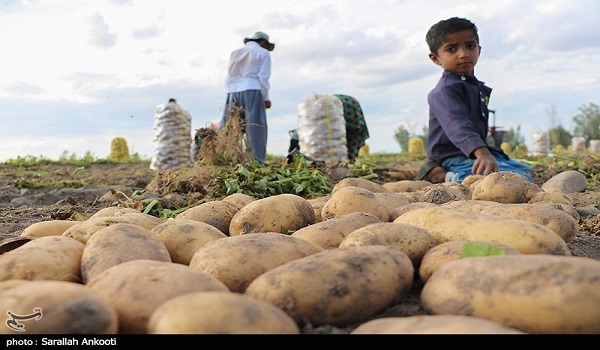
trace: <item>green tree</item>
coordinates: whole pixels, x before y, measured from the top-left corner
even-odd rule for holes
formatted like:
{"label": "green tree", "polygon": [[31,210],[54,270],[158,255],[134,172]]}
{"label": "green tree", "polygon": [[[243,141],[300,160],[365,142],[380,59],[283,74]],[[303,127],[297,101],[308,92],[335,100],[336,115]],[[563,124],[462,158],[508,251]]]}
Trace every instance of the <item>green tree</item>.
{"label": "green tree", "polygon": [[551,128],[548,130],[549,146],[552,149],[558,145],[562,146],[566,149],[571,143],[572,136],[561,124],[556,112],[554,105],[551,105],[546,111],[551,123]]}
{"label": "green tree", "polygon": [[600,110],[599,106],[593,103],[579,107],[580,113],[573,118],[574,125],[574,136],[583,136],[586,140],[587,145],[591,139],[597,140],[600,139]]}
{"label": "green tree", "polygon": [[548,132],[549,140],[550,144],[550,148],[553,148],[558,145],[562,145],[566,149],[571,143],[572,135],[561,125],[551,128]]}
{"label": "green tree", "polygon": [[405,126],[400,125],[396,130],[394,134],[394,139],[399,145],[401,149],[401,152],[404,153],[408,152],[408,145],[410,137],[410,133],[403,127]]}

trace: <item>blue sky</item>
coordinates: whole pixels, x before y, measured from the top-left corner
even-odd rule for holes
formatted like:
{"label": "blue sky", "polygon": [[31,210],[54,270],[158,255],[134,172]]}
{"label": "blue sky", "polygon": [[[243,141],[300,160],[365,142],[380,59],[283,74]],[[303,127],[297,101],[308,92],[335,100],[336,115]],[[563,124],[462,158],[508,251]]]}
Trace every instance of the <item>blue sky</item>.
{"label": "blue sky", "polygon": [[424,37],[430,26],[440,20],[455,16],[470,18],[478,27],[483,50],[475,74],[493,88],[490,108],[496,110],[496,125],[506,129],[519,127],[531,149],[531,132],[547,130],[559,124],[572,131],[572,118],[579,113],[579,108],[590,103],[600,104],[600,2],[596,0],[498,0],[491,2],[464,0],[449,1],[441,0],[302,0],[169,0],[37,0],[23,1],[0,0],[0,68],[0,161],[27,155],[57,159],[65,152],[82,156],[88,151],[100,159],[109,156],[112,138],[125,137],[131,151],[149,159],[153,151],[154,108],[174,96],[192,116],[192,130],[220,118],[225,100],[224,79],[229,53],[242,45],[242,40],[259,30],[269,34],[277,47],[272,53],[271,108],[268,112],[268,154],[285,155],[289,144],[288,130],[297,126],[299,102],[311,94],[346,94],[357,98],[364,111],[370,134],[367,144],[372,152],[398,153],[401,149],[392,136],[399,125],[418,135],[427,123],[426,95],[439,79],[442,70],[430,62]]}

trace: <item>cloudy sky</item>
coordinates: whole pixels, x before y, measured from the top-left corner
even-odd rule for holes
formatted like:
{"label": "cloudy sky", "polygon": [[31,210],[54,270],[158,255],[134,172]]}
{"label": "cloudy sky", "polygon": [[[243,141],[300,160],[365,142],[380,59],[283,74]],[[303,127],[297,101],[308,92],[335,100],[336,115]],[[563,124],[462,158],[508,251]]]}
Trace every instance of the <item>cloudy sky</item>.
{"label": "cloudy sky", "polygon": [[482,51],[475,75],[493,88],[490,108],[496,110],[496,125],[506,129],[519,127],[531,149],[531,133],[561,125],[570,132],[573,118],[581,107],[590,103],[600,104],[600,0],[497,0],[493,1],[459,0],[201,0],[0,0],[0,162],[20,156],[41,156],[57,160],[64,152],[82,157],[87,151],[99,158],[109,157],[112,138],[125,137],[132,152],[150,160],[153,150],[153,124],[155,107],[173,97],[193,116],[192,131],[220,118],[225,100],[224,80],[229,53],[242,45],[242,40],[259,30],[269,34],[276,47],[272,53],[271,108],[268,112],[268,154],[285,155],[289,144],[288,130],[297,127],[299,102],[311,94],[346,94],[357,98],[364,111],[370,134],[369,144],[371,152],[399,153],[400,147],[392,137],[399,126],[419,135],[427,121],[426,95],[440,77],[441,69],[430,62],[424,37],[430,26],[440,20],[455,16],[471,19],[479,28]]}

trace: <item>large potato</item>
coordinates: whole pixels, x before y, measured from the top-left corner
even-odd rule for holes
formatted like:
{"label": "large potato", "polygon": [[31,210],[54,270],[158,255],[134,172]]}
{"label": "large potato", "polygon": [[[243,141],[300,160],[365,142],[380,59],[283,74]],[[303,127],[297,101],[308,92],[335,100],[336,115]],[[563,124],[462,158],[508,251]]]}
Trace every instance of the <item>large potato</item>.
{"label": "large potato", "polygon": [[396,218],[393,222],[413,225],[423,228],[436,238],[438,244],[448,241],[455,240],[483,241],[507,245],[525,254],[541,254],[572,255],[564,240],[549,228],[539,224],[522,220],[503,217],[496,215],[465,211],[446,207],[434,207],[432,208],[420,208],[409,211]]}
{"label": "large potato", "polygon": [[473,190],[471,199],[478,200],[484,200],[493,201],[506,204],[509,203],[527,203],[527,197],[530,187],[527,179],[518,173],[507,171],[502,171],[487,175],[477,183]]}
{"label": "large potato", "polygon": [[63,234],[67,229],[79,223],[79,221],[67,220],[48,220],[34,223],[25,228],[21,233],[20,236],[23,237],[37,238],[47,236],[59,236]]}
{"label": "large potato", "polygon": [[474,248],[484,252],[486,256],[491,255],[520,254],[520,252],[508,246],[495,243],[458,240],[454,240],[439,244],[427,251],[423,257],[420,265],[418,269],[418,274],[422,282],[426,282],[432,274],[442,266],[450,262],[463,258],[469,258],[463,252],[463,248]]}
{"label": "large potato", "polygon": [[568,205],[573,205],[572,201],[568,194],[563,193],[559,192],[549,192],[541,191],[536,193],[529,199],[528,203],[539,203],[543,202],[556,203],[560,203]]}
{"label": "large potato", "polygon": [[356,212],[362,212],[369,213],[374,215],[383,221],[389,221],[390,217],[390,212],[389,205],[384,204],[380,196],[377,196],[375,192],[356,186],[346,186],[341,188],[331,195],[331,197],[325,204],[322,209],[321,214],[324,221],[344,215]]}
{"label": "large potato", "polygon": [[301,228],[315,223],[315,213],[310,203],[305,199],[299,196],[291,194],[281,194],[252,201],[239,210],[233,217],[230,224],[229,231],[229,236],[252,233],[263,232],[270,232],[287,233],[295,231]]}
{"label": "large potato", "polygon": [[407,255],[393,248],[385,246],[362,246],[324,250],[324,251],[291,261],[267,271],[254,279],[246,289],[245,294],[273,304],[283,310],[297,322],[307,322],[313,325],[346,325],[364,320],[372,316],[401,299],[412,287],[414,275],[414,268],[410,259]]}
{"label": "large potato", "polygon": [[[151,315],[158,306],[171,298],[184,294],[193,292],[212,291],[229,292],[229,290],[223,283],[209,275],[181,264],[147,259],[138,259],[115,265],[103,271],[94,277],[87,285],[91,289],[104,296],[118,313],[120,334],[145,334],[148,321]],[[188,308],[188,312],[194,312]]]}
{"label": "large potato", "polygon": [[383,222],[379,223],[375,223],[361,227],[348,234],[339,245],[339,248],[375,245],[383,245],[391,247],[405,253],[411,260],[415,269],[419,266],[423,257],[428,250],[436,246],[437,242],[426,230],[412,225],[389,222]]}
{"label": "large potato", "polygon": [[118,330],[118,317],[116,311],[102,295],[77,283],[62,281],[38,280],[34,281],[18,280],[0,282],[0,309],[6,313],[0,333],[16,335],[29,334],[116,334]]}
{"label": "large potato", "polygon": [[0,281],[15,279],[36,280],[56,280],[76,282],[81,282],[81,259],[84,248],[84,244],[70,237],[58,236],[46,236],[34,239],[15,249],[1,255],[0,258]]}
{"label": "large potato", "polygon": [[233,193],[233,194],[226,196],[221,200],[226,201],[235,204],[240,208],[253,201],[257,199],[256,198],[246,194],[242,193]]}
{"label": "large potato", "polygon": [[135,213],[127,212],[119,215],[111,215],[94,217],[81,222],[67,229],[62,235],[76,239],[85,244],[91,236],[101,229],[117,223],[135,224],[148,230],[150,230],[157,225],[164,222],[160,219],[151,215],[139,212]]}
{"label": "large potato", "polygon": [[186,210],[176,215],[176,218],[195,220],[206,223],[215,227],[228,236],[229,234],[229,227],[233,216],[237,213],[240,208],[238,205],[228,201],[209,201],[211,202],[206,202]]}
{"label": "large potato", "polygon": [[418,316],[400,317],[393,317],[377,318],[362,324],[351,331],[350,334],[521,334],[525,333],[500,323],[481,318],[459,315],[416,315]]}
{"label": "large potato", "polygon": [[89,219],[100,217],[113,216],[118,216],[129,213],[140,213],[140,211],[136,209],[125,207],[120,207],[112,206],[110,207],[102,208],[88,218]]}
{"label": "large potato", "polygon": [[470,188],[472,193],[472,191],[475,187],[471,185],[473,185],[480,180],[484,179],[484,175],[470,175],[466,177],[465,177],[461,183],[461,184]]}
{"label": "large potato", "polygon": [[367,179],[360,178],[346,177],[337,182],[332,189],[331,193],[332,195],[340,189],[345,187],[352,186],[362,188],[375,193],[392,193],[392,191],[388,190],[385,186],[372,181]]}
{"label": "large potato", "polygon": [[390,220],[393,221],[399,216],[411,210],[418,208],[435,207],[439,205],[429,202],[415,202],[399,207],[395,208],[392,212],[390,216]]}
{"label": "large potato", "polygon": [[243,293],[249,283],[261,274],[275,267],[296,259],[320,252],[322,248],[304,240],[278,233],[253,233],[223,238],[206,244],[195,252],[189,264],[190,267],[209,274],[223,282],[231,291]]}
{"label": "large potato", "polygon": [[560,207],[554,206],[550,203],[545,203],[548,205],[536,205],[525,203],[514,203],[504,204],[492,201],[476,200],[468,201],[456,201],[444,204],[443,206],[462,210],[496,215],[538,223],[551,229],[568,243],[574,240],[579,229],[578,221],[571,215],[566,212]]}
{"label": "large potato", "polygon": [[95,234],[91,236],[84,248],[81,258],[81,274],[83,283],[85,284],[98,274],[110,267],[128,261],[138,259],[149,259],[170,262],[172,261],[168,250],[159,238],[149,230],[135,224],[117,223],[98,230]]}
{"label": "large potato", "polygon": [[[195,292],[175,297],[158,306],[151,316],[148,322],[148,334],[300,334],[300,330],[292,318],[280,309],[269,303],[254,299],[243,294],[228,292]],[[201,310],[201,312],[188,312],[191,310]]]}
{"label": "large potato", "polygon": [[394,193],[413,192],[417,191],[432,184],[431,182],[422,180],[400,180],[400,181],[384,183],[383,186],[389,191]]}
{"label": "large potato", "polygon": [[151,230],[164,244],[170,254],[172,262],[188,265],[194,253],[205,244],[214,240],[227,237],[227,235],[217,228],[205,222],[187,219],[178,218],[174,218],[156,226]]}
{"label": "large potato", "polygon": [[300,229],[291,234],[292,237],[302,239],[310,242],[324,249],[329,249],[338,248],[339,245],[348,234],[357,229],[370,224],[382,222],[378,217],[371,213],[359,212],[354,212],[314,224]]}
{"label": "large potato", "polygon": [[504,324],[527,333],[562,334],[600,334],[600,262],[590,258],[541,254],[521,254],[500,256],[478,257],[457,260],[444,265],[431,276],[422,289],[421,302],[424,308],[433,314],[468,315],[487,319]]}

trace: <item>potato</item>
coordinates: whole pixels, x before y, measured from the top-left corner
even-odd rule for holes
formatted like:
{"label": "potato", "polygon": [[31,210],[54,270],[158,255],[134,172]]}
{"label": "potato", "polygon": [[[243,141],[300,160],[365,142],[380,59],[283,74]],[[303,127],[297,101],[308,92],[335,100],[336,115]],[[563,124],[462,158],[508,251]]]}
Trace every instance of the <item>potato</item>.
{"label": "potato", "polygon": [[226,196],[221,200],[226,201],[235,204],[240,208],[253,201],[257,199],[256,198],[246,194],[242,193],[233,193],[233,194]]}
{"label": "potato", "polygon": [[571,198],[566,194],[559,192],[549,192],[541,191],[534,194],[527,203],[549,202],[554,203],[558,203],[570,205],[573,205]]}
{"label": "potato", "polygon": [[528,188],[525,203],[530,202],[531,200],[537,193],[544,192],[544,190],[538,185],[533,182],[528,181],[527,186],[528,184]]}
{"label": "potato", "polygon": [[239,211],[240,207],[236,204],[226,201],[209,201],[211,202],[206,202],[186,210],[176,215],[176,218],[195,220],[206,223],[215,227],[228,236],[229,234],[229,226],[234,215]]}
{"label": "potato", "polygon": [[390,215],[390,220],[393,221],[399,216],[411,210],[418,208],[436,207],[438,205],[433,203],[427,202],[413,202],[415,203],[410,203],[403,206],[398,207],[394,209]]}
{"label": "potato", "polygon": [[[468,186],[472,193],[476,188],[479,185],[483,179],[484,176],[483,175],[477,175],[482,177],[481,178],[473,181],[469,186]],[[473,199],[472,196],[471,199]],[[463,182],[464,184],[464,181]]]}
{"label": "potato", "polygon": [[466,177],[465,177],[461,183],[461,184],[470,188],[471,190],[475,188],[471,186],[479,180],[483,179],[485,177],[482,175],[470,175]]}
{"label": "potato", "polygon": [[227,237],[227,235],[217,228],[207,223],[190,219],[174,218],[156,226],[151,230],[163,243],[169,252],[172,262],[188,265],[194,253],[205,244],[214,240]]}
{"label": "potato", "polygon": [[67,220],[48,220],[34,223],[30,225],[23,230],[20,235],[22,237],[26,237],[37,238],[47,236],[60,236],[70,227],[79,223],[79,221]]}
{"label": "potato", "polygon": [[423,257],[428,250],[436,246],[437,242],[426,230],[412,225],[387,222],[382,222],[364,226],[355,230],[347,235],[339,245],[339,248],[375,245],[383,245],[391,247],[405,253],[411,260],[415,269],[419,266]]}
{"label": "potato", "polygon": [[248,204],[239,210],[233,217],[230,224],[229,231],[230,236],[252,233],[263,232],[270,232],[287,233],[292,232],[309,225],[314,224],[315,220],[315,216],[313,208],[307,200],[299,196],[291,194],[281,194],[256,200]]}
{"label": "potato", "polygon": [[17,237],[12,237],[6,238],[1,240],[0,245],[0,255],[15,249],[29,242],[35,238],[30,237],[26,237],[16,236]]}
{"label": "potato", "polygon": [[478,257],[457,260],[444,265],[432,275],[424,286],[421,293],[421,302],[424,308],[433,314],[465,315],[479,317],[504,324],[527,333],[559,334],[600,334],[600,262],[590,258],[541,254],[522,254],[516,255]]}
{"label": "potato", "polygon": [[356,212],[360,212],[371,213],[383,221],[390,221],[390,217],[391,213],[395,208],[412,202],[412,200],[405,196],[393,193],[376,193],[360,187],[352,186],[347,186],[341,188],[332,194],[331,198],[323,206],[321,214],[324,221],[344,215]]}
{"label": "potato", "polygon": [[438,206],[434,208],[421,208],[412,210],[396,218],[393,222],[413,225],[425,229],[437,240],[438,244],[453,240],[461,240],[482,241],[503,244],[511,247],[525,254],[541,254],[572,255],[564,240],[549,228],[539,224],[523,220],[507,218],[496,215],[464,211],[462,210]]}
{"label": "potato", "polygon": [[246,295],[271,303],[284,311],[297,322],[307,322],[313,326],[328,325],[341,326],[365,320],[401,299],[413,286],[414,270],[411,260],[406,254],[387,246],[372,246],[352,247],[327,250],[288,262],[265,272],[252,281],[245,291]]}
{"label": "potato", "polygon": [[[119,329],[121,334],[147,334],[147,325],[150,317],[157,307],[172,298],[187,293],[209,291],[229,292],[228,288],[221,282],[208,274],[196,270],[184,265],[162,261],[143,259],[138,259],[125,262],[112,266],[97,275],[86,285],[92,290],[105,297],[117,312],[119,317]],[[188,313],[195,313],[193,309],[188,309]],[[204,313],[203,309],[200,313]]]}
{"label": "potato", "polygon": [[371,192],[378,193],[393,193],[382,185],[367,179],[359,178],[346,177],[337,182],[334,186],[331,192],[332,195],[340,189],[349,186],[353,186],[365,189]]}
{"label": "potato", "polygon": [[135,213],[125,213],[120,215],[102,216],[90,218],[67,229],[62,235],[76,239],[85,244],[94,233],[98,230],[114,224],[121,223],[134,224],[144,228],[150,230],[157,225],[164,222],[160,219],[148,214],[139,212]]}
{"label": "potato", "polygon": [[417,191],[432,184],[428,181],[418,180],[400,180],[400,181],[384,183],[383,186],[389,191],[394,193],[413,192]]}
{"label": "potato", "polygon": [[314,244],[324,249],[329,249],[338,248],[339,245],[348,234],[357,229],[370,224],[382,222],[378,217],[371,213],[359,212],[353,212],[305,227],[298,230],[291,234],[292,237],[302,239]]}
{"label": "potato", "polygon": [[463,247],[477,245],[476,248],[487,248],[484,250],[489,255],[502,255],[521,254],[520,252],[508,246],[495,243],[459,240],[455,240],[439,244],[427,251],[423,257],[420,265],[418,269],[418,274],[422,282],[426,282],[432,274],[442,266],[450,262],[463,258]]}
{"label": "potato", "polygon": [[579,221],[579,220],[583,218],[577,209],[574,205],[565,204],[561,203],[539,202],[535,202],[537,203],[527,203],[531,205],[542,206],[548,206],[552,209],[549,210],[559,209],[565,212],[574,218]]}
{"label": "potato", "polygon": [[546,205],[542,206],[525,203],[516,203],[502,204],[497,202],[480,200],[471,200],[469,201],[455,201],[442,205],[446,207],[469,211],[481,213],[497,215],[508,218],[519,219],[540,224],[551,229],[567,242],[573,242],[579,229],[578,221],[558,206]]}
{"label": "potato", "polygon": [[72,238],[61,236],[46,236],[34,239],[15,249],[1,255],[0,258],[0,281],[15,279],[36,280],[56,280],[74,282],[79,282],[81,279],[81,273],[80,262],[84,248],[84,244]]}
{"label": "potato", "polygon": [[86,284],[98,274],[110,267],[128,261],[138,259],[149,259],[168,262],[172,261],[168,250],[162,241],[150,231],[140,226],[133,224],[121,223],[117,223],[98,230],[95,234],[91,236],[84,248],[81,258],[81,274],[84,285]]}
{"label": "potato", "polygon": [[80,284],[64,281],[38,280],[34,281],[20,280],[0,281],[0,309],[9,315],[4,317],[5,321],[3,327],[0,327],[0,333],[16,335],[29,334],[68,334],[72,335],[91,334],[117,334],[118,328],[118,317],[116,312],[104,297],[98,293]]}
{"label": "potato", "polygon": [[413,200],[403,194],[395,193],[375,193],[375,195],[380,201],[383,206],[387,209],[388,215],[386,221],[391,221],[391,214],[396,208],[401,207],[414,202]]}
{"label": "potato", "polygon": [[476,186],[473,190],[471,199],[478,200],[484,200],[493,201],[506,204],[509,203],[527,203],[527,195],[530,187],[527,179],[520,174],[508,171],[500,171],[485,176]]}
{"label": "potato", "polygon": [[313,202],[311,203],[310,203],[315,215],[315,223],[322,222],[323,220],[321,215],[322,209],[326,202]]}
{"label": "potato", "polygon": [[317,253],[324,249],[306,241],[279,233],[253,233],[228,237],[210,242],[197,250],[189,263],[190,267],[209,274],[221,281],[233,292],[243,293],[249,283],[261,274],[273,268],[293,260]]}
{"label": "potato", "polygon": [[482,318],[459,315],[418,315],[406,317],[387,317],[374,319],[360,325],[352,330],[349,334],[523,334],[524,332],[511,328],[505,325]]}
{"label": "potato", "polygon": [[[300,330],[294,320],[280,309],[269,303],[258,300],[242,294],[227,292],[208,292],[201,292],[189,293],[175,297],[158,306],[151,316],[148,322],[148,334],[300,334]],[[188,312],[191,310],[202,310],[202,312]]]}
{"label": "potato", "polygon": [[315,214],[315,223],[321,222],[323,221],[321,213],[322,209],[326,202],[330,197],[330,195],[326,195],[328,196],[317,197],[319,198],[307,199],[307,200],[312,207]]}
{"label": "potato", "polygon": [[330,193],[329,195],[325,195],[313,198],[310,198],[306,200],[311,204],[319,202],[325,202],[331,198],[331,197]]}
{"label": "potato", "polygon": [[140,211],[132,208],[125,207],[121,207],[111,206],[113,207],[108,207],[101,209],[88,218],[89,219],[100,217],[114,216],[118,216],[129,213],[140,213]]}

